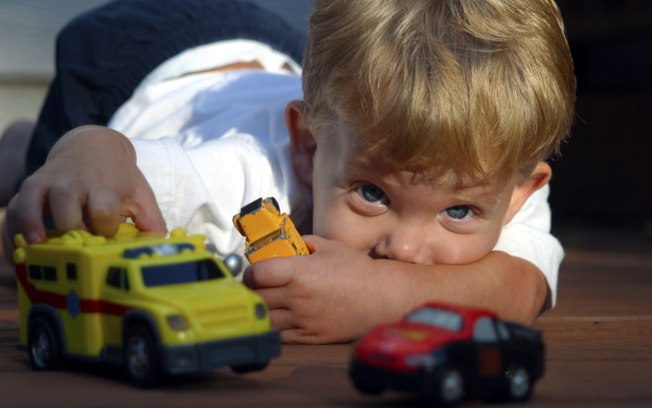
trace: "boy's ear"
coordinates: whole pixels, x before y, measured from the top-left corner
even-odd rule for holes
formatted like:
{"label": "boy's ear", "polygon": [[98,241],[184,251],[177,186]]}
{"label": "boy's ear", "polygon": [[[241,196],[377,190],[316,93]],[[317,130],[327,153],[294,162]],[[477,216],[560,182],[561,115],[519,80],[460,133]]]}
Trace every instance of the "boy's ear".
{"label": "boy's ear", "polygon": [[307,106],[303,101],[293,100],[287,105],[284,116],[290,139],[292,163],[295,173],[300,181],[308,185],[312,185],[312,179],[314,163],[314,156],[316,151],[317,143],[313,135],[308,128],[306,122]]}
{"label": "boy's ear", "polygon": [[513,191],[504,223],[507,224],[520,209],[531,194],[548,183],[552,175],[552,170],[548,164],[544,162],[539,162],[528,178],[520,184],[516,185]]}

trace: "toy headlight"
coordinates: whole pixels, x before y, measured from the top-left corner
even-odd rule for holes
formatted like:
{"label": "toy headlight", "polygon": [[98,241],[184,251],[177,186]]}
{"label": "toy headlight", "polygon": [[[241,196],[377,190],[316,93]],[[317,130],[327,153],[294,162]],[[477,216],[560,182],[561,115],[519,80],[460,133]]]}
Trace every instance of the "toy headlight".
{"label": "toy headlight", "polygon": [[260,320],[264,319],[267,315],[267,307],[262,303],[257,303],[255,306],[254,313],[255,311],[255,317],[259,320]]}
{"label": "toy headlight", "polygon": [[168,324],[173,330],[178,331],[183,331],[187,330],[189,326],[187,321],[184,316],[180,315],[169,315],[166,320]]}

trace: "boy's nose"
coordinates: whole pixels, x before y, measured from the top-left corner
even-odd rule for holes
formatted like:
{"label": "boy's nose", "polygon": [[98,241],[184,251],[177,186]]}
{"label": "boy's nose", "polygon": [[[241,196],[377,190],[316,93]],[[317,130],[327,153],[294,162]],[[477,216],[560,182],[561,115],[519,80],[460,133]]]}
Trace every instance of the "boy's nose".
{"label": "boy's nose", "polygon": [[427,238],[422,230],[415,228],[406,228],[404,227],[393,231],[379,240],[374,249],[375,254],[380,257],[387,258],[399,261],[420,264],[432,264],[433,260],[427,244]]}

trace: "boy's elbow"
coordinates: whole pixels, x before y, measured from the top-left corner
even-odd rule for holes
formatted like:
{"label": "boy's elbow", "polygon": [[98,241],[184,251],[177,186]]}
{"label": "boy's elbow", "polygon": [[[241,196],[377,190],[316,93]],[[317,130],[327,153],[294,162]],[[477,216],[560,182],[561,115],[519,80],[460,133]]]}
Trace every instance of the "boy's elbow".
{"label": "boy's elbow", "polygon": [[528,267],[522,273],[526,286],[530,290],[525,290],[525,294],[530,294],[522,297],[521,307],[513,308],[514,316],[512,320],[522,324],[531,325],[545,310],[549,309],[550,298],[548,286],[544,275],[533,265],[528,263]]}
{"label": "boy's elbow", "polygon": [[512,265],[508,280],[512,283],[510,289],[511,296],[505,296],[505,301],[501,315],[504,319],[527,325],[531,325],[542,313],[550,308],[550,295],[548,286],[545,278],[543,274],[536,266],[529,262],[522,259],[510,256]]}

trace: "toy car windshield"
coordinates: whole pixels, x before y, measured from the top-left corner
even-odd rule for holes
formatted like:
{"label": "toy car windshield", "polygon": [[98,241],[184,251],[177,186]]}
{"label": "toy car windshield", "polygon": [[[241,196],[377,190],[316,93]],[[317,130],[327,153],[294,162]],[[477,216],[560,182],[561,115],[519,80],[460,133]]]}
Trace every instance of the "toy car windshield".
{"label": "toy car windshield", "polygon": [[422,324],[455,332],[459,332],[462,328],[463,318],[460,314],[452,311],[427,307],[417,310],[406,317],[406,321],[414,323]]}

